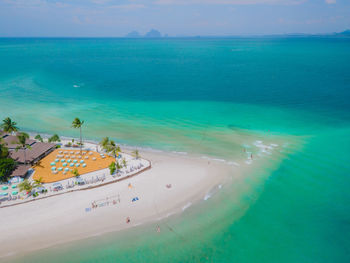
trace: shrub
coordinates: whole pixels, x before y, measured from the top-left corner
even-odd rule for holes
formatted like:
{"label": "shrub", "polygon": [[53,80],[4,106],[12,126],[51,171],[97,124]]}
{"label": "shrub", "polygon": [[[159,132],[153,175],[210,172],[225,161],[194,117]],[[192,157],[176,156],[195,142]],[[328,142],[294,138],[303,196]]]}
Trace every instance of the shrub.
{"label": "shrub", "polygon": [[58,135],[56,134],[55,134],[47,140],[49,141],[47,142],[60,142],[60,139]]}
{"label": "shrub", "polygon": [[81,175],[79,173],[76,167],[72,172],[76,178],[77,177]]}
{"label": "shrub", "polygon": [[13,159],[7,158],[3,158],[5,159],[0,159],[0,181],[7,181],[8,177],[14,169],[16,165],[15,161]]}
{"label": "shrub", "polygon": [[111,175],[115,173],[116,169],[116,164],[117,163],[113,162],[109,165],[110,173]]}

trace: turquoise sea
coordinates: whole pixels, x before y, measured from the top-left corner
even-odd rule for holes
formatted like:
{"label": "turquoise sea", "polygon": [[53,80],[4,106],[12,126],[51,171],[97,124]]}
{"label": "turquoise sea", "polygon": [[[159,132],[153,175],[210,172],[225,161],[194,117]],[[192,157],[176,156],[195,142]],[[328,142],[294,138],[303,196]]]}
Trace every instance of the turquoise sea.
{"label": "turquoise sea", "polygon": [[9,116],[24,130],[45,133],[57,133],[62,136],[78,136],[77,132],[70,128],[72,119],[77,116],[85,120],[84,138],[95,140],[109,136],[126,145],[203,155],[233,161],[242,158],[242,144],[252,145],[255,140],[276,141],[280,145],[278,154],[264,157],[265,164],[246,173],[242,182],[226,185],[210,199],[188,209],[181,215],[175,216],[161,222],[162,232],[157,235],[152,224],[127,231],[112,233],[39,251],[28,255],[11,258],[10,262],[256,262],[350,262],[350,39],[313,38],[237,38],[233,39],[170,39],[154,40],[132,39],[0,39],[0,119]]}

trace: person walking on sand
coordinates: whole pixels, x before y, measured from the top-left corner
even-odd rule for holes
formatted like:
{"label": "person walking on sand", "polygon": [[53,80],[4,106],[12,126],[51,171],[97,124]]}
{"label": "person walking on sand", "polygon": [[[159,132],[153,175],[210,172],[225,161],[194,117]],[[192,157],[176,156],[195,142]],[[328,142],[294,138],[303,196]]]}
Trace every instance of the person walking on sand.
{"label": "person walking on sand", "polygon": [[130,217],[128,217],[127,216],[126,221],[127,224],[131,222]]}

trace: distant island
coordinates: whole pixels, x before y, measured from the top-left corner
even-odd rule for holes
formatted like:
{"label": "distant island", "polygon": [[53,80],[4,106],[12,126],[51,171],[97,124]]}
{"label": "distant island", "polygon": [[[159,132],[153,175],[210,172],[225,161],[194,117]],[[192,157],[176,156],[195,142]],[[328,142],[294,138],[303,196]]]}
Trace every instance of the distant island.
{"label": "distant island", "polygon": [[[133,31],[129,33],[124,37],[129,38],[161,38],[163,37],[162,34],[160,34],[162,33],[155,29],[152,29],[144,35],[142,35],[138,32],[137,31]],[[167,37],[167,34],[165,34],[164,37]]]}
{"label": "distant island", "polygon": [[[321,37],[338,37],[343,38],[343,37],[347,38],[350,37],[350,29],[340,32],[327,33],[323,34],[317,34],[295,33],[284,34],[266,35],[251,35],[247,36],[235,35],[224,35],[208,36],[204,35],[190,36],[174,36],[171,38],[179,38],[177,37],[184,38],[245,38],[249,37],[260,38],[272,38],[276,37],[295,38]],[[125,38],[169,38],[168,34],[166,34],[162,35],[161,32],[155,29],[152,29],[143,35],[142,35],[137,31],[132,31],[126,35],[125,34]]]}

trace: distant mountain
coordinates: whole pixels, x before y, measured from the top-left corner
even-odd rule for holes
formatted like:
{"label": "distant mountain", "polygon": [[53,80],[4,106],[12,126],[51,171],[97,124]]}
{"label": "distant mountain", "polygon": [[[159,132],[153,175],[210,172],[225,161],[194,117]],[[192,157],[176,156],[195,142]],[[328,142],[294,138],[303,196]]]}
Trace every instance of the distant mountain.
{"label": "distant mountain", "polygon": [[147,38],[161,38],[162,36],[160,32],[154,29],[151,29],[150,31],[146,33],[144,37]]}
{"label": "distant mountain", "polygon": [[142,37],[137,31],[133,31],[129,33],[124,37],[129,38],[138,38]]}
{"label": "distant mountain", "polygon": [[335,34],[337,35],[346,36],[350,36],[350,30],[345,30],[345,31],[338,33]]}

